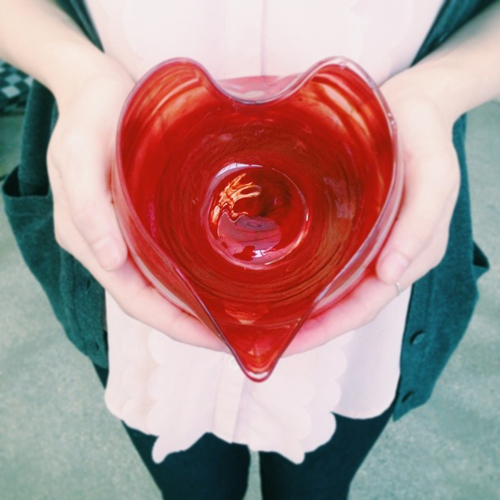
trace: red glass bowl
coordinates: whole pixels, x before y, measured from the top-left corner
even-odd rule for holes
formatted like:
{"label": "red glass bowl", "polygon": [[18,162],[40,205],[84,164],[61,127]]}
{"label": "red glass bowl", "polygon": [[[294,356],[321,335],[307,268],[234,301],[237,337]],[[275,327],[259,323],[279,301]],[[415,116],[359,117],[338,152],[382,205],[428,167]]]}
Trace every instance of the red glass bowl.
{"label": "red glass bowl", "polygon": [[191,60],[174,59],[157,66],[138,83],[125,104],[118,130],[116,161],[112,170],[112,187],[117,214],[132,257],[151,284],[168,299],[203,322],[228,345],[247,376],[256,381],[267,378],[306,318],[333,306],[355,286],[371,266],[394,221],[402,193],[402,164],[394,120],[377,86],[358,65],[341,57],[321,61],[300,76],[243,78],[216,82],[203,67]]}

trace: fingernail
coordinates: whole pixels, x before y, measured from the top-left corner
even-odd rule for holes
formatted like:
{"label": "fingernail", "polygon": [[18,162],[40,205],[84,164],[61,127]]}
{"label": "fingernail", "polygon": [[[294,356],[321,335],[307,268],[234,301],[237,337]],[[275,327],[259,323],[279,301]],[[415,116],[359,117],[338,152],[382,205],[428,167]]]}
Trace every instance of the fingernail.
{"label": "fingernail", "polygon": [[378,271],[379,278],[387,284],[392,285],[401,280],[404,273],[408,268],[410,263],[406,257],[397,252],[393,252],[384,257],[379,267],[379,273]]}
{"label": "fingernail", "polygon": [[112,237],[107,237],[97,243],[93,247],[93,251],[99,263],[105,270],[110,271],[118,267],[121,261],[121,255],[115,241]]}

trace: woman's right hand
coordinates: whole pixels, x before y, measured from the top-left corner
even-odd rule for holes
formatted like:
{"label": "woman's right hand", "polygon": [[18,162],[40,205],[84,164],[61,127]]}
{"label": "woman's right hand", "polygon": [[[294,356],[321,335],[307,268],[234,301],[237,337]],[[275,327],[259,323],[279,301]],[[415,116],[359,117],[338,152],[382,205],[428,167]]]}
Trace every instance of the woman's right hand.
{"label": "woman's right hand", "polygon": [[62,95],[56,95],[59,111],[59,118],[49,145],[47,159],[49,176],[54,200],[54,219],[56,239],[60,246],[80,261],[113,297],[127,314],[183,342],[218,350],[226,350],[221,341],[200,322],[176,307],[158,294],[144,279],[130,258],[117,221],[110,189],[110,169],[114,154],[117,125],[122,107],[134,83],[128,75],[116,62],[104,56],[93,72],[72,88],[65,87]]}
{"label": "woman's right hand", "polygon": [[134,83],[123,67],[92,44],[73,20],[52,0],[0,0],[0,57],[32,76],[50,90],[56,98],[59,116],[49,147],[47,157],[48,169],[54,203],[54,218],[56,239],[63,248],[79,260],[114,298],[126,313],[180,341],[217,350],[225,349],[221,341],[200,322],[171,304],[157,293],[143,278],[128,255],[125,243],[119,229],[110,192],[110,167],[114,153],[116,129],[122,106]]}

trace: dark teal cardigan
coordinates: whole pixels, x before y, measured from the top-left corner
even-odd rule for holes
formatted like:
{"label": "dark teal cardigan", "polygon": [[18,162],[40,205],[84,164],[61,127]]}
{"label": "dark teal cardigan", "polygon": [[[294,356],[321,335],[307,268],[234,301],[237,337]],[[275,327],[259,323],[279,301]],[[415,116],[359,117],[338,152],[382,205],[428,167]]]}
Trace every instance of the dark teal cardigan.
{"label": "dark teal cardigan", "polygon": [[[57,112],[53,97],[47,89],[35,82],[27,105],[20,165],[9,176],[2,187],[6,211],[24,259],[46,292],[56,315],[71,341],[97,365],[104,367],[108,365],[106,337],[103,327],[104,292],[102,288],[76,260],[58,246],[54,238],[52,197],[48,180],[45,158],[48,144],[57,116]],[[461,188],[451,224],[449,242],[443,262],[414,285],[403,341],[401,364],[401,375],[394,415],[396,419],[417,406],[427,401],[440,374],[466,330],[477,300],[476,280],[487,268],[487,259],[473,242],[464,144],[465,130],[465,116],[454,125],[453,138],[461,168]],[[478,12],[493,0],[447,0],[417,56],[417,61],[433,50]],[[59,0],[61,7],[78,22],[87,35],[99,47],[99,40],[80,0]]]}

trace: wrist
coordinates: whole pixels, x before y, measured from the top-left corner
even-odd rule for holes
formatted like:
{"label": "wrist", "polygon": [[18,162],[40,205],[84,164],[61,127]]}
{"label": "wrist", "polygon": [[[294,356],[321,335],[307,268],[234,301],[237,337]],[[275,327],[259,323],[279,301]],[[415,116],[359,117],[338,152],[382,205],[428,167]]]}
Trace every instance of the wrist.
{"label": "wrist", "polygon": [[82,88],[82,84],[92,78],[103,78],[107,81],[119,80],[124,78],[130,81],[130,77],[118,63],[106,55],[90,42],[75,22],[57,6],[56,0],[16,0],[2,3],[0,19],[0,57],[32,76],[50,90],[54,95],[59,105],[70,101]]}
{"label": "wrist", "polygon": [[470,93],[469,88],[473,86],[468,74],[448,64],[436,64],[432,62],[422,63],[408,69],[393,77],[383,85],[382,90],[389,97],[389,106],[393,100],[412,102],[424,102],[436,109],[443,120],[450,128],[459,117],[470,109],[466,96]]}
{"label": "wrist", "polygon": [[57,54],[53,56],[52,63],[48,68],[44,82],[54,95],[60,110],[71,104],[86,87],[89,83],[98,81],[112,85],[121,85],[124,81],[130,86],[131,78],[124,68],[112,58],[102,52],[85,39],[83,43],[67,44],[57,50]]}
{"label": "wrist", "polygon": [[499,98],[500,92],[500,1],[496,1],[464,26],[440,47],[416,65],[390,79],[384,86],[399,96],[404,94],[406,97],[426,100],[434,106],[446,121],[452,123],[462,114],[492,99]]}

